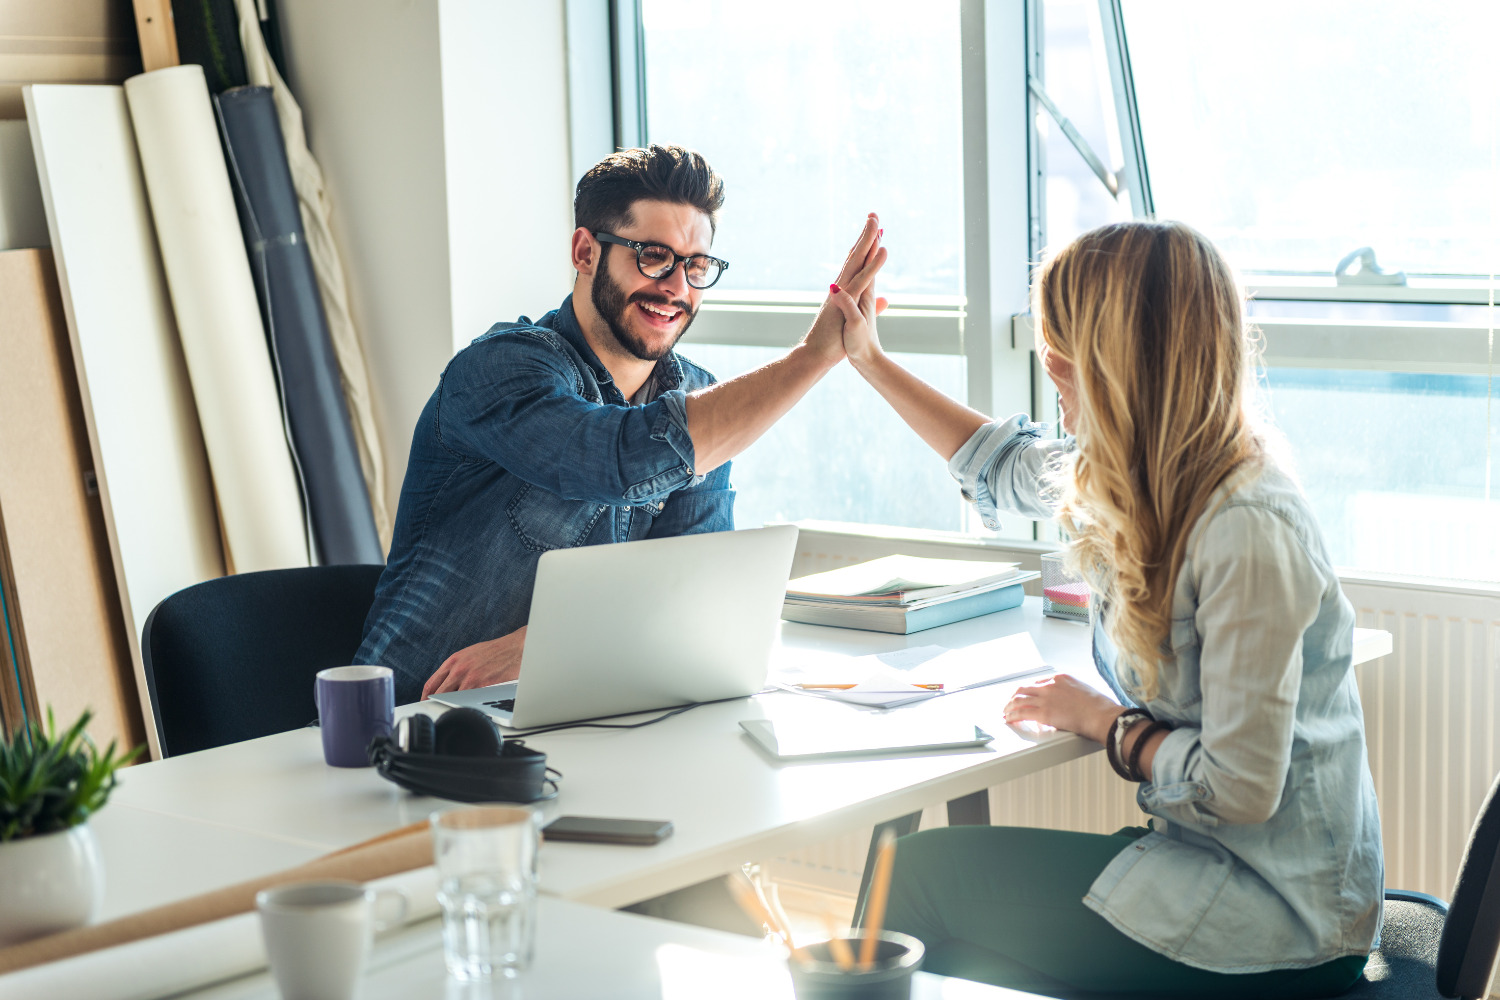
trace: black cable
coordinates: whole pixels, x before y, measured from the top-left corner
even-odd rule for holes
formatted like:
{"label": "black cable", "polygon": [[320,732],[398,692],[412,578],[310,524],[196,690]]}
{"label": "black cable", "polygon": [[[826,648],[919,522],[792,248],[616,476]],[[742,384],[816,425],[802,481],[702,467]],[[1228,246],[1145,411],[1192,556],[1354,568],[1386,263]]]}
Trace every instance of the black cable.
{"label": "black cable", "polygon": [[558,731],[577,728],[632,729],[652,725],[706,704],[711,704],[727,701],[740,700],[739,696],[731,698],[719,699],[712,701],[693,703],[669,710],[651,719],[627,724],[584,721],[565,723],[541,727],[523,731],[506,731],[502,734],[506,740],[522,738]]}

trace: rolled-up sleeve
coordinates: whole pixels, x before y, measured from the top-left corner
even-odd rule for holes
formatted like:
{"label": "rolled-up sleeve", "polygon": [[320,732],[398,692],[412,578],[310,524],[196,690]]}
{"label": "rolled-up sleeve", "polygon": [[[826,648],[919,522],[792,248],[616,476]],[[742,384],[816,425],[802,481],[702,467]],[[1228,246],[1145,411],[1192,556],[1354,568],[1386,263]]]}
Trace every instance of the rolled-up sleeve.
{"label": "rolled-up sleeve", "polygon": [[998,529],[1000,509],[1031,518],[1041,519],[1052,517],[1054,506],[1044,494],[1044,476],[1057,458],[1073,448],[1072,438],[1056,439],[1045,437],[1050,427],[1031,421],[1025,414],[1017,414],[1004,421],[991,422],[980,427],[950,459],[949,472],[959,483],[963,496],[977,508],[984,525],[992,530]]}
{"label": "rolled-up sleeve", "polygon": [[1183,572],[1191,572],[1199,595],[1194,624],[1200,641],[1201,726],[1174,728],[1158,747],[1152,765],[1152,780],[1140,787],[1139,801],[1151,813],[1202,827],[1265,822],[1279,807],[1290,766],[1298,695],[1302,679],[1303,635],[1318,615],[1326,586],[1293,527],[1277,512],[1258,506],[1233,506],[1216,513],[1205,528]]}
{"label": "rolled-up sleeve", "polygon": [[619,506],[661,499],[675,490],[703,481],[694,474],[694,448],[687,430],[685,393],[675,389],[640,407],[591,402],[578,393],[575,374],[562,357],[548,345],[524,333],[499,338],[484,351],[464,351],[448,366],[440,389],[437,428],[443,447],[461,455],[493,461],[521,478],[566,498]]}

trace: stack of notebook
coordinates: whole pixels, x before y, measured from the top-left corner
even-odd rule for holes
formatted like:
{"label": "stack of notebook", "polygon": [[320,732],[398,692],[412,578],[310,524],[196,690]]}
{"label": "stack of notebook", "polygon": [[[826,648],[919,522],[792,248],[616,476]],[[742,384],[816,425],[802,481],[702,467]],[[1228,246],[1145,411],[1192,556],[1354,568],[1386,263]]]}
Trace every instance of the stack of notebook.
{"label": "stack of notebook", "polygon": [[791,580],[781,616],[791,621],[905,634],[1018,606],[1024,598],[1022,584],[1038,577],[1037,572],[1020,572],[1018,564],[965,560],[935,559],[896,555]]}

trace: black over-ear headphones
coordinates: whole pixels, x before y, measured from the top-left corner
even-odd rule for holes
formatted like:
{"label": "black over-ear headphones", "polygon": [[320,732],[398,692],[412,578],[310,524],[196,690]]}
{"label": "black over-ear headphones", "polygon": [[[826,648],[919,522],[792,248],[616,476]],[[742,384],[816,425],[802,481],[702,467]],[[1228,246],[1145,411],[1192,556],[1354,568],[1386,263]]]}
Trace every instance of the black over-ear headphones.
{"label": "black over-ear headphones", "polygon": [[383,777],[414,793],[467,802],[533,802],[556,797],[556,778],[562,775],[546,766],[546,755],[525,746],[520,740],[504,741],[487,715],[473,708],[461,707],[449,710],[436,720],[420,712],[403,719],[396,738],[378,735],[368,747],[369,760]]}

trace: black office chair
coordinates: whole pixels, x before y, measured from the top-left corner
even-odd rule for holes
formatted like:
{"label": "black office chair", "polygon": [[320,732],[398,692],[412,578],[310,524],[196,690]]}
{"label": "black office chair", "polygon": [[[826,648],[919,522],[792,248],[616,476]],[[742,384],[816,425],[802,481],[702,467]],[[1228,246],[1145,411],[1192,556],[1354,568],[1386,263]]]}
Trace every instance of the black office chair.
{"label": "black office chair", "polygon": [[315,672],[328,667],[351,664],[361,642],[364,623],[383,567],[375,565],[342,565],[255,572],[223,577],[188,587],[164,599],[149,615],[142,632],[143,663],[163,757],[187,753],[302,727],[317,719],[313,690]]}
{"label": "black office chair", "polygon": [[1361,981],[1344,996],[1357,1000],[1399,997],[1408,1000],[1443,997],[1470,1000],[1485,997],[1500,941],[1500,779],[1496,780],[1480,810],[1463,856],[1450,905],[1427,894],[1387,890],[1382,946],[1372,954]]}

